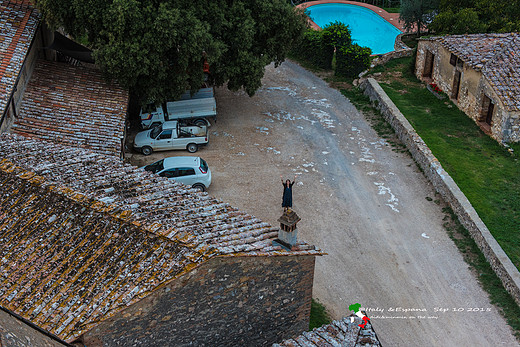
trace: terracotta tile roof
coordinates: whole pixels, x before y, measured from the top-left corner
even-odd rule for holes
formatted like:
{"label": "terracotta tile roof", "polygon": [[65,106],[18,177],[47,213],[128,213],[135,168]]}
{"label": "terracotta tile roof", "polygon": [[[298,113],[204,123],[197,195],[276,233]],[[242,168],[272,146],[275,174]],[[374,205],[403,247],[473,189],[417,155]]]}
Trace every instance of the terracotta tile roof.
{"label": "terracotta tile roof", "polygon": [[[365,322],[360,317],[352,315],[338,321],[334,321],[330,324],[317,328],[312,331],[303,333],[299,336],[291,339],[286,340],[279,344],[274,344],[273,347],[280,347],[284,346],[291,347],[334,347],[375,346],[381,346],[369,320],[364,328],[358,327]],[[352,323],[350,317],[355,317]]]}
{"label": "terracotta tile roof", "polygon": [[70,342],[116,312],[150,294],[163,283],[173,279],[214,256],[272,256],[317,255],[322,253],[302,242],[299,250],[290,252],[272,246],[271,241],[276,235],[275,229],[257,219],[203,193],[198,193],[185,186],[122,163],[115,157],[98,154],[88,150],[63,146],[10,134],[1,134],[0,139],[0,304],[59,337]]}
{"label": "terracotta tile roof", "polygon": [[163,282],[170,280],[211,256],[212,252],[204,244],[196,247],[171,240],[144,230],[132,221],[131,214],[86,196],[65,186],[49,182],[42,177],[14,165],[4,159],[0,165],[0,304],[64,340],[70,341],[119,310],[146,296]]}
{"label": "terracotta tile roof", "polygon": [[504,104],[507,111],[520,111],[520,33],[499,33],[497,34],[452,35],[441,37],[435,37],[429,39],[440,42],[445,48],[456,55],[467,64],[477,70],[481,70]]}
{"label": "terracotta tile roof", "polygon": [[31,79],[26,89],[22,105],[19,111],[19,115],[12,127],[12,131],[19,134],[44,140],[62,143],[66,145],[91,149],[100,153],[119,156],[121,152],[121,142],[124,136],[124,131],[128,101],[128,92],[114,83],[110,84],[104,81],[99,70],[80,66],[75,67],[67,64],[42,60],[38,60]]}
{"label": "terracotta tile roof", "polygon": [[8,1],[2,0],[0,3],[0,112],[4,112],[27,53],[37,28],[39,21],[40,15],[28,1]]}
{"label": "terracotta tile roof", "polygon": [[299,251],[286,252],[277,247],[273,247],[271,241],[276,238],[278,229],[262,221],[204,193],[198,193],[186,186],[125,164],[115,157],[97,154],[87,150],[67,147],[7,134],[2,134],[0,138],[0,158],[5,158],[42,176],[49,181],[61,183],[94,199],[99,200],[123,210],[132,211],[135,222],[156,233],[171,239],[193,244],[209,244],[220,254],[263,255],[275,255],[322,254],[317,249],[302,242]]}

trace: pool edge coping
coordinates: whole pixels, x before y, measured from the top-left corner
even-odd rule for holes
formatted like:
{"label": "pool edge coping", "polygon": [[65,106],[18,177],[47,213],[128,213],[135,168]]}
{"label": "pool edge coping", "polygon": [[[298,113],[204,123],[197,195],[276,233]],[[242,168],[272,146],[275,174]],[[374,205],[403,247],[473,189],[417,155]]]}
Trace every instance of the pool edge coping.
{"label": "pool edge coping", "polygon": [[[404,24],[399,20],[399,13],[390,13],[379,7],[369,4],[354,1],[342,0],[316,0],[303,3],[296,6],[298,8],[306,9],[309,7],[320,4],[326,4],[335,3],[348,4],[352,5],[366,8],[372,11],[390,24],[397,28],[402,33],[406,33],[404,28]],[[315,22],[308,18],[310,24],[312,28],[317,30],[321,30],[322,28],[318,26]]]}

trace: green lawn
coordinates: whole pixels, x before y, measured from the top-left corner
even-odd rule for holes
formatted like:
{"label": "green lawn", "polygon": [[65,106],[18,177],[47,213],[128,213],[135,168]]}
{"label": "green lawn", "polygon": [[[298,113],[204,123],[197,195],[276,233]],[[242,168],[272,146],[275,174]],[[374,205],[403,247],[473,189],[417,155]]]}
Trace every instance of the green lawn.
{"label": "green lawn", "polygon": [[[386,65],[374,67],[368,75],[377,73],[381,85],[432,150],[434,154],[470,200],[480,216],[516,266],[519,267],[520,237],[517,233],[520,229],[520,144],[511,145],[514,154],[510,153],[495,141],[480,131],[476,124],[447,99],[439,100],[435,97],[418,81],[413,73],[414,57],[390,60]],[[444,207],[444,227],[477,277],[481,285],[488,293],[491,301],[499,310],[513,329],[515,335],[520,342],[520,308],[506,290],[469,233],[458,221],[449,207]],[[403,146],[396,138],[390,126],[372,106],[368,97],[346,80],[335,76],[329,71],[314,69],[315,73],[322,76],[331,86],[340,90],[365,116],[375,130],[392,145],[394,151],[403,151]],[[324,309],[317,302],[313,302],[311,313],[311,328],[325,323],[329,320]],[[301,63],[305,63],[295,57]]]}
{"label": "green lawn", "polygon": [[384,10],[390,13],[398,13],[400,12],[400,8],[398,7],[382,7]]}
{"label": "green lawn", "polygon": [[443,100],[439,100],[428,91],[415,77],[410,71],[411,58],[403,58],[392,62],[386,67],[379,68],[378,71],[394,78],[381,78],[389,83],[380,83],[384,90],[413,126],[470,201],[486,225],[517,268],[520,268],[520,148],[518,144],[512,146],[516,151],[512,154],[494,140],[482,132],[473,121],[457,108],[447,97]]}
{"label": "green lawn", "polygon": [[309,328],[309,332],[315,328],[319,328],[323,325],[331,323],[331,319],[324,305],[319,302],[318,300],[312,299],[310,317]]}

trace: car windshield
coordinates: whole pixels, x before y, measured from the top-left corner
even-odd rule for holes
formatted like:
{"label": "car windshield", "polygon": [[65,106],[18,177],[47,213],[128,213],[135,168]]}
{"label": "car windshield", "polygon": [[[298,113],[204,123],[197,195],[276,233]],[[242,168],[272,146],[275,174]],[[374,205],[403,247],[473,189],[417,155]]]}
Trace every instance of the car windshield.
{"label": "car windshield", "polygon": [[164,169],[163,163],[164,161],[164,159],[153,163],[144,167],[144,170],[149,171],[153,172],[151,173],[156,173]]}
{"label": "car windshield", "polygon": [[200,168],[204,171],[202,172],[207,172],[208,170],[208,166],[206,162],[206,161],[201,158],[200,159]]}
{"label": "car windshield", "polygon": [[157,126],[152,129],[150,133],[150,137],[155,139],[161,132],[162,130],[162,126],[160,125],[161,126]]}

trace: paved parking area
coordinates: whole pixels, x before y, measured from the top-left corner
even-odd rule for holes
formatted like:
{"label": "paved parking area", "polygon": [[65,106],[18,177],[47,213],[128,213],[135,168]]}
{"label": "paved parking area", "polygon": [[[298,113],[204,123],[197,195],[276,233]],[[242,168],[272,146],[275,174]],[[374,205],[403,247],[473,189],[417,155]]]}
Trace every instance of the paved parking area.
{"label": "paved parking area", "polygon": [[[281,214],[282,188],[280,174],[287,178],[298,177],[293,192],[294,208],[302,219],[299,225],[299,237],[319,247],[329,255],[318,258],[314,283],[314,295],[329,308],[335,319],[349,314],[348,305],[358,303],[372,310],[367,312],[383,345],[390,346],[463,346],[518,345],[509,328],[489,300],[443,228],[444,213],[436,201],[435,192],[407,153],[398,153],[373,131],[363,116],[336,90],[329,88],[325,82],[293,63],[285,62],[279,69],[268,66],[262,89],[252,98],[241,92],[233,93],[224,88],[217,88],[218,122],[210,128],[210,144],[195,154],[208,161],[213,173],[213,183],[208,192],[274,225]],[[128,160],[137,165],[144,165],[165,156],[190,155],[184,151],[155,153],[150,157],[134,154]]]}

